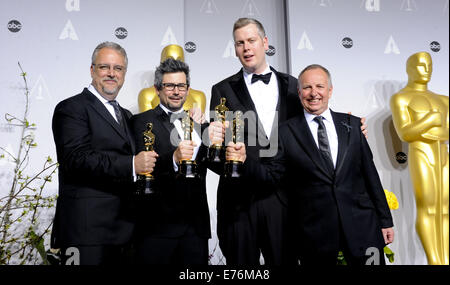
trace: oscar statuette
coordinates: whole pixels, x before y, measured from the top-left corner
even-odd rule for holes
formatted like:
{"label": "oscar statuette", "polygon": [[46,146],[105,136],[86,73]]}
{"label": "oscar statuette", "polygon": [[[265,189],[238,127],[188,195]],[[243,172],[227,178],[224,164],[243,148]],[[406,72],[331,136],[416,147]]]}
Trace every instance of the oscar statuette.
{"label": "oscar statuette", "polygon": [[[243,137],[244,139],[244,121],[242,118],[242,111],[235,111],[235,118],[233,119],[232,132],[232,137],[233,143],[244,142]],[[224,176],[227,178],[238,178],[241,176],[243,163],[241,161],[232,158],[232,159],[226,161],[224,167]]]}
{"label": "oscar statuette", "polygon": [[[195,161],[196,160],[186,159],[182,159],[179,163],[179,168],[178,177],[187,178],[197,178],[198,176],[197,169],[197,165]],[[181,124],[184,135],[184,140],[192,141],[192,132],[194,127],[194,123],[192,119],[191,119],[189,115],[189,111],[185,110],[185,114],[183,118],[182,119]]]}
{"label": "oscar statuette", "polygon": [[[143,173],[138,175],[137,180],[137,184],[136,195],[148,195],[154,193],[154,191],[152,188],[152,184],[154,180],[154,176],[150,173]],[[147,123],[147,129],[143,132],[144,146],[145,151],[153,151],[153,147],[155,142],[155,136],[152,132],[153,123]]]}
{"label": "oscar statuette", "polygon": [[[210,162],[219,163],[224,161],[225,153],[225,148],[223,142],[219,143],[214,143],[213,141],[213,144],[209,147],[208,152],[208,158]],[[220,104],[215,107],[215,121],[220,121],[225,126],[226,112],[230,110],[225,106],[226,98],[221,97],[223,98],[220,99]]]}

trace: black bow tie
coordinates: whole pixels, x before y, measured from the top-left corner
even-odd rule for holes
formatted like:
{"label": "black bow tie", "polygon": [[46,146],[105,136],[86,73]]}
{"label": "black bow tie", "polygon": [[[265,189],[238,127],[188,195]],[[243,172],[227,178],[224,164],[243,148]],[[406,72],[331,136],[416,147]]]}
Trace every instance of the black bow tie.
{"label": "black bow tie", "polygon": [[169,111],[167,114],[169,118],[170,119],[172,115],[176,116],[175,119],[176,117],[175,121],[178,120],[182,121],[180,120],[182,120],[182,115],[181,117],[180,113],[176,113],[172,112]]}
{"label": "black bow tie", "polygon": [[251,82],[252,84],[258,81],[259,80],[263,81],[266,85],[267,84],[270,82],[271,74],[273,73],[271,73],[271,72],[264,75],[258,74],[254,74],[252,77]]}

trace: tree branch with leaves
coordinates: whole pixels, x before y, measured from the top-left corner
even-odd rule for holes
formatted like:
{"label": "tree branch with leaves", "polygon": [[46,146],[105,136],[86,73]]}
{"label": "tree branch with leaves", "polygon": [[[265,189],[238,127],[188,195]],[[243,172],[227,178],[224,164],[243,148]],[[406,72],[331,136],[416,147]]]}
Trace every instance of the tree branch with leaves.
{"label": "tree branch with leaves", "polygon": [[23,71],[22,66],[18,62],[24,84],[25,110],[22,118],[6,113],[5,119],[10,127],[20,128],[21,134],[17,155],[0,146],[0,159],[9,159],[14,165],[11,187],[6,196],[0,198],[0,264],[48,264],[44,243],[45,239],[49,236],[52,222],[46,222],[39,218],[44,211],[54,209],[57,195],[44,196],[44,189],[57,171],[58,164],[48,155],[39,171],[30,175],[27,172],[30,165],[30,152],[38,146],[34,137],[34,132],[37,128],[34,123],[30,123],[28,119],[29,111],[29,98],[30,94],[27,81],[27,74]]}

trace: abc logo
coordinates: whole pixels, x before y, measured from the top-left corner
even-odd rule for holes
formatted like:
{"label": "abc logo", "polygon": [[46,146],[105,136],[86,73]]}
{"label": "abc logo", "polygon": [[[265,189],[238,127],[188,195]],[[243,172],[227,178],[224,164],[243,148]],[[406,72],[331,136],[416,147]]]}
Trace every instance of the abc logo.
{"label": "abc logo", "polygon": [[267,52],[266,50],[266,55],[271,56],[275,55],[276,51],[275,47],[274,47],[270,45],[269,46]]}
{"label": "abc logo", "polygon": [[196,47],[197,48],[195,43],[191,42],[187,42],[186,44],[185,42],[184,48],[187,52],[192,53],[196,51]]}
{"label": "abc logo", "polygon": [[398,163],[403,164],[407,162],[407,156],[406,154],[402,152],[398,152],[396,155],[396,159]]}
{"label": "abc logo", "polygon": [[10,20],[12,21],[8,22],[7,27],[9,31],[15,33],[20,31],[22,27],[22,25],[19,21],[15,20]]}
{"label": "abc logo", "polygon": [[439,43],[439,42],[434,41],[430,43],[430,49],[434,52],[439,52],[441,48],[440,44]]}
{"label": "abc logo", "polygon": [[114,35],[115,33],[115,36],[119,39],[123,39],[127,37],[128,36],[128,32],[125,28],[121,27],[120,27],[116,29]]}
{"label": "abc logo", "polygon": [[345,37],[346,38],[342,39],[342,44],[345,48],[349,49],[347,48],[352,48],[353,46],[353,40],[351,38]]}

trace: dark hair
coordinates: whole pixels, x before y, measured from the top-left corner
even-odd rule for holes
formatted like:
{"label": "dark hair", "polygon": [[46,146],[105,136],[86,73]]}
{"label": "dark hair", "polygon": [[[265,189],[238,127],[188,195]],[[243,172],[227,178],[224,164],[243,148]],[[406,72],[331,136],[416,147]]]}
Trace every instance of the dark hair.
{"label": "dark hair", "polygon": [[327,75],[328,79],[328,83],[329,87],[332,87],[332,81],[330,72],[324,67],[318,64],[311,64],[304,68],[300,73],[298,77],[298,81],[299,89],[301,89],[301,83],[300,78],[303,74],[304,73],[309,70],[316,69],[320,69],[324,71]]}
{"label": "dark hair", "polygon": [[111,42],[107,41],[101,43],[94,49],[91,60],[91,64],[95,64],[96,59],[99,51],[104,48],[109,48],[117,51],[124,57],[125,61],[125,67],[127,67],[128,61],[127,54],[124,48],[122,47],[118,44],[114,42]]}
{"label": "dark hair", "polygon": [[156,68],[155,73],[154,83],[155,87],[159,90],[162,90],[162,84],[163,76],[164,74],[169,73],[184,72],[186,76],[186,83],[189,87],[190,84],[189,67],[187,64],[182,61],[173,59],[174,58],[168,58],[168,59],[164,61]]}

